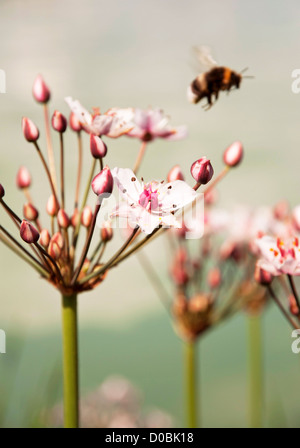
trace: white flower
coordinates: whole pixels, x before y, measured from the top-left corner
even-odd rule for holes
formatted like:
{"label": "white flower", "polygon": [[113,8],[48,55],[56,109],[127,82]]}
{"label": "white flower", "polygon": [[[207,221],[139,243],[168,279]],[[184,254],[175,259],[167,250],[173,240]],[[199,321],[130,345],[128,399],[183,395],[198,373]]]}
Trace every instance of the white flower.
{"label": "white flower", "polygon": [[78,100],[74,100],[70,97],[66,97],[65,100],[69,106],[72,112],[76,115],[82,126],[87,132],[98,136],[105,135],[112,138],[116,138],[129,132],[134,127],[130,119],[133,114],[132,109],[110,109],[104,114],[97,113],[93,115],[88,112],[81,104]]}
{"label": "white flower", "polygon": [[112,213],[112,216],[117,216],[127,218],[132,226],[139,226],[143,232],[148,234],[152,233],[154,229],[160,226],[181,228],[181,226],[174,216],[174,212],[194,201],[197,196],[196,192],[184,181],[177,180],[166,184],[161,182],[153,181],[145,184],[139,182],[132,170],[119,168],[114,168],[112,171],[115,183],[118,187],[121,195],[124,200]]}
{"label": "white flower", "polygon": [[267,235],[255,240],[255,242],[260,252],[260,257],[258,261],[258,265],[259,267],[275,276],[283,274],[296,275],[300,275],[300,251],[298,238],[283,240],[279,238],[275,238]]}

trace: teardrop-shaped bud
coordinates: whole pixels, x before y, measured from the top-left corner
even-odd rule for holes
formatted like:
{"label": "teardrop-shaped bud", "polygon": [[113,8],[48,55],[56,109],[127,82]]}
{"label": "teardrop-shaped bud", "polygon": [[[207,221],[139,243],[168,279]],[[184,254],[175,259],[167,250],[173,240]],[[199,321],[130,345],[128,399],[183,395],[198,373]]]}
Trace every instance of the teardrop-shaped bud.
{"label": "teardrop-shaped bud", "polygon": [[191,173],[193,177],[199,185],[200,184],[204,185],[206,184],[210,181],[214,173],[213,167],[212,166],[210,160],[205,157],[202,157],[193,163],[191,167]]}
{"label": "teardrop-shaped bud", "polygon": [[70,220],[65,210],[61,209],[58,211],[57,218],[58,223],[61,228],[66,229],[68,228],[70,224]]}
{"label": "teardrop-shaped bud", "polygon": [[272,283],[273,277],[270,273],[261,268],[260,266],[256,265],[255,270],[254,277],[256,282],[262,285],[266,286]]}
{"label": "teardrop-shaped bud", "polygon": [[184,180],[184,178],[183,174],[179,165],[175,165],[169,172],[167,177],[167,181],[169,182],[173,182],[177,180]]}
{"label": "teardrop-shaped bud", "polygon": [[0,199],[2,199],[5,195],[5,190],[3,186],[2,185],[1,183],[0,185]]}
{"label": "teardrop-shaped bud", "polygon": [[45,248],[47,248],[50,242],[50,235],[48,230],[43,228],[40,234],[40,238],[39,243]]}
{"label": "teardrop-shaped bud", "polygon": [[241,142],[237,141],[233,143],[224,151],[223,157],[224,163],[228,166],[232,167],[236,166],[242,161],[243,157],[243,147]]}
{"label": "teardrop-shaped bud", "polygon": [[22,120],[22,128],[23,134],[25,138],[28,142],[34,142],[38,140],[39,136],[39,131],[35,124],[29,119],[25,117],[23,117]]}
{"label": "teardrop-shaped bud", "polygon": [[53,114],[51,121],[53,129],[60,133],[64,133],[66,131],[67,125],[67,121],[65,117],[60,112],[56,110]]}
{"label": "teardrop-shaped bud", "polygon": [[31,176],[27,168],[23,166],[21,166],[17,173],[16,180],[17,187],[20,189],[27,188],[29,188],[31,184]]}
{"label": "teardrop-shaped bud", "polygon": [[88,228],[91,224],[93,216],[93,214],[92,210],[90,206],[85,206],[82,212],[81,217],[81,223],[84,227]]}
{"label": "teardrop-shaped bud", "polygon": [[107,147],[106,145],[101,138],[95,135],[91,134],[90,137],[90,148],[92,156],[96,159],[99,159],[105,157],[107,153]]}
{"label": "teardrop-shaped bud", "polygon": [[107,242],[111,240],[113,236],[113,230],[109,221],[106,221],[102,224],[101,229],[101,237],[103,242]]}
{"label": "teardrop-shaped bud", "polygon": [[57,243],[57,242],[52,239],[51,238],[48,249],[48,253],[55,261],[59,259],[61,255],[61,249]]}
{"label": "teardrop-shaped bud", "polygon": [[47,203],[46,209],[47,213],[51,216],[56,216],[58,212],[58,207],[57,202],[54,195],[51,195],[48,200]]}
{"label": "teardrop-shaped bud", "polygon": [[73,214],[71,218],[71,224],[74,229],[77,225],[79,220],[79,213],[78,208],[76,208],[73,213]]}
{"label": "teardrop-shaped bud", "polygon": [[49,89],[45,83],[43,77],[40,75],[38,75],[34,82],[33,87],[33,95],[36,101],[40,103],[47,103],[50,99],[51,94]]}
{"label": "teardrop-shaped bud", "polygon": [[30,221],[34,221],[38,218],[39,214],[38,210],[34,207],[34,205],[30,203],[26,203],[23,207],[23,214],[25,219]]}
{"label": "teardrop-shaped bud", "polygon": [[69,125],[72,130],[76,132],[78,132],[82,130],[82,126],[80,122],[75,113],[71,112],[69,119]]}
{"label": "teardrop-shaped bud", "polygon": [[112,193],[113,187],[113,177],[110,170],[108,166],[105,166],[101,172],[97,175],[94,178],[92,182],[92,189],[95,194],[99,196],[100,195],[108,195]]}
{"label": "teardrop-shaped bud", "polygon": [[60,249],[63,249],[64,247],[64,239],[61,233],[59,232],[57,232],[52,236],[51,241],[55,241],[58,245]]}
{"label": "teardrop-shaped bud", "polygon": [[25,220],[23,220],[20,227],[20,235],[23,240],[27,243],[29,244],[36,243],[39,239],[40,235],[36,228],[31,224]]}

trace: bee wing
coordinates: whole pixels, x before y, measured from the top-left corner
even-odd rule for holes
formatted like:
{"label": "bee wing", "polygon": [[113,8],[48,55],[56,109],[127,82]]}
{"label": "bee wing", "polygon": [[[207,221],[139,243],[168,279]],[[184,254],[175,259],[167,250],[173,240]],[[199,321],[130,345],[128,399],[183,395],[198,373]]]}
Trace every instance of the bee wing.
{"label": "bee wing", "polygon": [[212,68],[218,66],[218,64],[212,56],[210,47],[206,46],[200,46],[196,47],[193,47],[193,52],[195,56],[196,60],[198,64],[198,70],[201,71],[207,71],[207,70]]}

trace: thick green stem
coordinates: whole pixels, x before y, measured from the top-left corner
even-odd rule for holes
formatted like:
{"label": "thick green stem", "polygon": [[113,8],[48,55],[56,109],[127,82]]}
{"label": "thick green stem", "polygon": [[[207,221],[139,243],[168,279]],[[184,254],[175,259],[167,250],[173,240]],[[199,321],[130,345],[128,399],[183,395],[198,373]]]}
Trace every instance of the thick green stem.
{"label": "thick green stem", "polygon": [[249,354],[248,364],[249,362],[249,423],[251,428],[262,428],[263,422],[263,364],[262,341],[261,320],[261,316],[249,316],[248,321]]}
{"label": "thick green stem", "polygon": [[197,428],[197,391],[196,368],[196,360],[195,341],[185,341],[185,365],[186,387],[186,399],[187,421],[187,428]]}
{"label": "thick green stem", "polygon": [[62,296],[62,319],[63,341],[63,367],[64,389],[64,424],[65,428],[78,428],[79,422],[79,391],[78,358],[78,347],[77,324],[77,298],[76,294],[69,296]]}

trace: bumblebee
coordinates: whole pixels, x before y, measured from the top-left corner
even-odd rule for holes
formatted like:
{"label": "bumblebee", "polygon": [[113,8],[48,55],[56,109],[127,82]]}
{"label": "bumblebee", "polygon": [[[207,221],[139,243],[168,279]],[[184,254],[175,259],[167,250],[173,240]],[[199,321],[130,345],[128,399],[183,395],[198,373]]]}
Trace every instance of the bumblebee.
{"label": "bumblebee", "polygon": [[230,90],[239,88],[243,77],[242,74],[247,68],[238,73],[227,67],[219,66],[210,54],[210,49],[207,47],[200,47],[195,49],[198,61],[209,70],[201,73],[193,80],[188,89],[188,99],[191,103],[195,104],[199,102],[204,98],[206,98],[207,102],[203,107],[207,110],[211,108],[218,98],[221,91],[225,91],[230,92]]}

